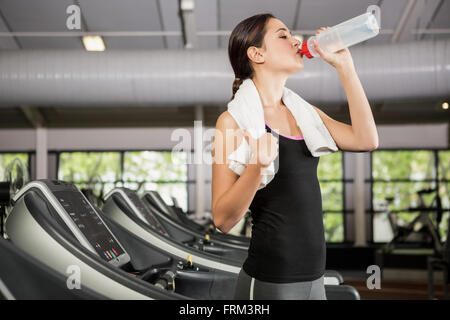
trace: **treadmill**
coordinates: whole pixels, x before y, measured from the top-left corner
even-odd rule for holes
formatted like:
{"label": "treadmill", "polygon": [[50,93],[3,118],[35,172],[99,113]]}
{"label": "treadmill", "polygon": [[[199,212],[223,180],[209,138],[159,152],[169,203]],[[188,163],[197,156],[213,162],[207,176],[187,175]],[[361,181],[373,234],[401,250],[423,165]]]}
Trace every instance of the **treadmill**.
{"label": "treadmill", "polygon": [[[122,221],[126,218],[130,219],[141,228],[157,237],[174,245],[180,245],[188,247],[192,249],[189,253],[193,254],[198,253],[207,253],[220,256],[238,263],[242,264],[247,257],[247,250],[224,245],[211,241],[207,233],[204,237],[200,237],[194,232],[189,232],[175,227],[170,224],[165,224],[161,223],[159,218],[145,205],[135,192],[127,188],[115,188],[106,195],[103,200],[104,202],[102,209],[103,213],[121,225],[126,227],[128,221]],[[133,227],[126,228],[131,232],[136,232]]]}
{"label": "treadmill", "polygon": [[[167,230],[164,225],[159,223],[159,216],[155,216],[144,204],[142,200],[137,196],[136,192],[126,188],[115,188],[108,193],[104,199],[104,204],[102,208],[103,213],[116,223],[149,244],[159,247],[175,255],[179,255],[180,258],[188,254],[192,255],[199,264],[207,268],[214,268],[233,273],[237,276],[245,259],[236,260],[236,258],[228,248],[218,247],[214,247],[214,242],[210,242],[200,248],[187,245],[187,243],[181,241],[183,234],[178,239],[176,234],[171,238],[171,230]],[[325,285],[341,285],[343,282],[343,277],[336,271],[328,269],[325,273]]]}
{"label": "treadmill", "polygon": [[[13,207],[6,221],[6,233],[12,244],[17,248],[41,263],[56,277],[67,279],[67,269],[74,266],[79,269],[81,287],[107,299],[170,299],[177,300],[190,298],[177,292],[174,287],[174,273],[191,276],[194,270],[184,270],[181,265],[178,271],[172,267],[175,261],[158,250],[146,250],[146,257],[150,262],[145,269],[137,270],[133,269],[132,258],[121,243],[104,222],[98,212],[72,183],[50,180],[38,180],[26,184],[12,199]],[[187,280],[186,283],[192,285],[192,281]]]}
{"label": "treadmill", "polygon": [[198,238],[203,238],[208,234],[208,239],[217,244],[236,249],[247,251],[250,243],[250,238],[246,237],[217,233],[215,226],[211,224],[207,227],[198,224],[186,217],[180,219],[183,215],[177,215],[173,209],[166,205],[162,198],[161,198],[156,191],[148,191],[143,194],[141,198],[144,204],[158,219],[167,229],[176,229],[184,233],[189,234]]}
{"label": "treadmill", "polygon": [[225,239],[243,243],[248,245],[251,242],[249,237],[223,233],[218,230],[215,225],[213,221],[208,225],[201,225],[190,219],[187,215],[181,208],[173,206],[169,206],[164,200],[161,196],[157,190],[151,190],[146,192],[150,197],[150,198],[154,199],[155,203],[159,205],[164,212],[168,212],[169,215],[173,216],[180,221],[184,223],[191,228],[201,231],[207,231],[219,237],[224,237]]}

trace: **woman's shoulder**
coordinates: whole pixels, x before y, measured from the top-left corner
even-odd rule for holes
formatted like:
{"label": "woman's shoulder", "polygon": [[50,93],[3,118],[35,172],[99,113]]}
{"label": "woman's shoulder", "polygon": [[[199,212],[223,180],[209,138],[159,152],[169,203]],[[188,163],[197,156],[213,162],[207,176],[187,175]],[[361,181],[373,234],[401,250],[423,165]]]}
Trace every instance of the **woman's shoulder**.
{"label": "woman's shoulder", "polygon": [[233,117],[228,111],[223,111],[219,116],[216,122],[216,128],[219,129],[239,129],[239,127],[237,123]]}

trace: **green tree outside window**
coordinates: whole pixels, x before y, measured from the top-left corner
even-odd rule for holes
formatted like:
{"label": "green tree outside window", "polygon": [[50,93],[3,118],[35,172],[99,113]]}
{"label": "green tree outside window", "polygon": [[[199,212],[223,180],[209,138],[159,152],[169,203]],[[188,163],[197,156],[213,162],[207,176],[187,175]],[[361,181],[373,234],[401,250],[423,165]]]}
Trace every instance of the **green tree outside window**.
{"label": "green tree outside window", "polygon": [[[325,237],[327,242],[344,242],[344,221],[342,212],[344,208],[343,203],[343,184],[342,179],[343,175],[342,164],[342,152],[336,152],[329,155],[320,157],[319,163],[317,171],[322,197],[322,208],[324,212],[324,218]],[[340,212],[326,212],[328,211],[342,211]]]}

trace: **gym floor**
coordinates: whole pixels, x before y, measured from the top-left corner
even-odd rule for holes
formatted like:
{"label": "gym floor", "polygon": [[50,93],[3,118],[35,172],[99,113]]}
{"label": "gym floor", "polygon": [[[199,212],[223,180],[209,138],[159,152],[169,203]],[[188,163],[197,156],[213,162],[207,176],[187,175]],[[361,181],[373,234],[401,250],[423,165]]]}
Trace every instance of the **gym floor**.
{"label": "gym floor", "polygon": [[[342,273],[345,279],[345,284],[355,287],[358,291],[362,300],[424,300],[428,299],[428,285],[427,281],[395,280],[381,280],[381,290],[368,289],[366,281],[367,281],[367,277],[359,277],[356,275],[352,276],[351,273],[343,272]],[[435,283],[434,290],[434,299],[440,300],[444,299],[444,291],[442,283]]]}

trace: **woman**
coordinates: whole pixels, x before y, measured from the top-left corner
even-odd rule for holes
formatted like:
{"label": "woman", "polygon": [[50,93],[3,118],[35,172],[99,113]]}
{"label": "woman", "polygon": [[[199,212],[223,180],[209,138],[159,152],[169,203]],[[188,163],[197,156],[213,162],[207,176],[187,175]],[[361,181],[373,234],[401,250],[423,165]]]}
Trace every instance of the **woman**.
{"label": "woman", "polygon": [[[302,137],[302,133],[291,113],[282,100],[283,88],[288,77],[304,68],[302,58],[298,53],[299,41],[294,38],[284,23],[270,14],[261,14],[245,19],[236,26],[230,37],[228,50],[230,60],[236,78],[233,84],[233,97],[244,79],[251,79],[257,88],[264,111],[267,133],[256,140],[242,131],[227,110],[218,117],[214,138],[212,182],[212,212],[215,225],[226,234],[242,217],[249,208],[253,217],[252,235],[247,258],[239,274],[235,294],[235,299],[326,299],[324,284],[325,258],[326,251],[323,225],[321,196],[317,173],[318,158],[311,155]],[[339,149],[351,151],[371,151],[378,147],[378,136],[370,107],[356,72],[349,50],[345,49],[332,53],[322,51],[316,42],[315,48],[322,59],[334,67],[338,73],[347,96],[352,125],[348,125],[331,118],[318,108],[313,106],[320,116]],[[252,150],[250,163],[240,176],[228,168],[228,155],[238,147],[244,136]],[[259,171],[278,157],[278,168],[275,178],[266,186],[258,191],[262,176]],[[321,27],[315,35],[326,29]]]}

